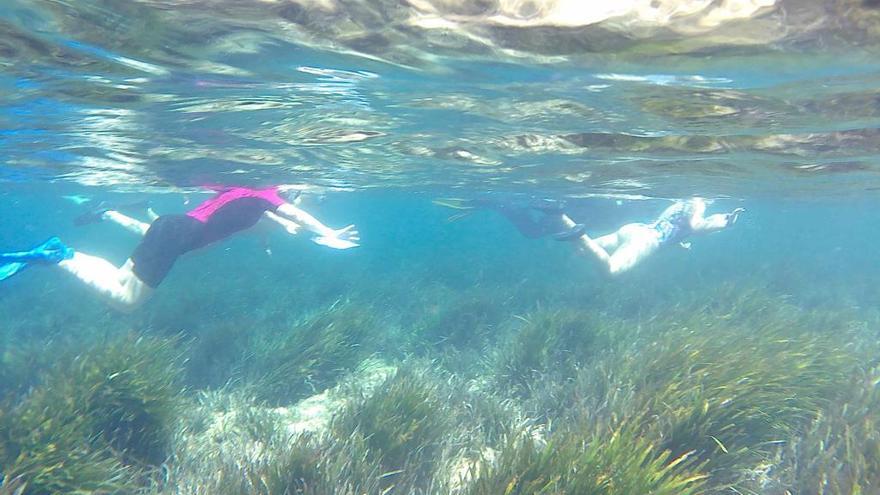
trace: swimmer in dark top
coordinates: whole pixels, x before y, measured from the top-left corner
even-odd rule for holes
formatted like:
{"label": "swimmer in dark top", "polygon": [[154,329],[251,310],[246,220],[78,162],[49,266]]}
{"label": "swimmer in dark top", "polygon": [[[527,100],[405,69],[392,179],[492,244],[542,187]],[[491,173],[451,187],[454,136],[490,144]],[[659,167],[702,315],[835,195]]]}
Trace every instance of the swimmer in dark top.
{"label": "swimmer in dark top", "polygon": [[144,237],[131,256],[120,268],[105,259],[76,251],[67,254],[57,264],[97,291],[119,309],[130,309],[144,303],[166,276],[178,258],[184,254],[214,243],[253,226],[262,219],[281,226],[290,234],[297,234],[302,227],[316,234],[313,242],[337,249],[346,249],[358,246],[359,236],[353,225],[337,230],[331,229],[282,196],[295,190],[290,186],[277,186],[264,189],[237,187],[217,189],[217,194],[185,214],[155,216],[151,224],[144,223],[113,210],[99,212],[100,219],[113,221]]}
{"label": "swimmer in dark top", "polygon": [[532,238],[552,236],[559,240],[573,241],[577,243],[580,251],[595,263],[602,273],[613,276],[630,269],[663,246],[677,244],[689,248],[690,244],[684,241],[692,235],[712,232],[724,229],[734,224],[744,209],[736,208],[730,213],[705,216],[706,202],[701,198],[693,198],[676,202],[665,210],[655,222],[649,224],[639,223],[626,224],[614,232],[594,239],[586,235],[584,225],[575,223],[564,211],[565,203],[550,200],[502,201],[491,199],[462,200],[452,198],[435,200],[436,204],[465,211],[451,218],[459,218],[477,209],[490,209],[499,212],[512,223],[525,237]]}
{"label": "swimmer in dark top", "polygon": [[473,199],[445,198],[436,199],[432,202],[439,205],[462,211],[448,219],[452,221],[457,220],[473,213],[478,210],[494,210],[503,216],[525,237],[534,239],[569,231],[569,227],[564,224],[560,216],[565,207],[565,202],[546,199],[522,198],[494,198],[489,197]]}

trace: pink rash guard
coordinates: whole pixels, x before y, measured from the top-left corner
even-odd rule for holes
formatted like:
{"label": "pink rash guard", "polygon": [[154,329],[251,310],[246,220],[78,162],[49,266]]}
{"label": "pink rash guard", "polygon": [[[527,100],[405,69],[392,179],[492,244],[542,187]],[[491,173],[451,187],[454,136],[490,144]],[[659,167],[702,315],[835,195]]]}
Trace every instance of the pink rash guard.
{"label": "pink rash guard", "polygon": [[203,223],[208,223],[212,216],[225,206],[234,201],[244,198],[252,198],[265,201],[272,207],[265,210],[273,210],[286,202],[280,197],[277,186],[264,189],[253,189],[241,187],[235,187],[221,190],[218,195],[205,201],[192,210],[187,213],[187,215]]}

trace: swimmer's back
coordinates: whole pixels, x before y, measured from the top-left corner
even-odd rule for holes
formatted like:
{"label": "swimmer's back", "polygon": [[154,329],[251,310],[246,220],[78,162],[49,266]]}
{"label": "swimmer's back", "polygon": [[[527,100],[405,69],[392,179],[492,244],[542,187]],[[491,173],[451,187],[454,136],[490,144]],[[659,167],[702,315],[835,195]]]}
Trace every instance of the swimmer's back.
{"label": "swimmer's back", "polygon": [[691,220],[695,210],[695,206],[694,201],[678,201],[671,205],[663,211],[656,221],[653,226],[660,234],[660,239],[661,243],[680,242],[685,238],[692,234]]}
{"label": "swimmer's back", "polygon": [[237,187],[224,190],[214,197],[205,201],[185,215],[204,224],[200,246],[204,246],[225,238],[255,225],[266,211],[274,212],[281,205],[285,202],[280,196],[276,187],[264,189],[255,189]]}

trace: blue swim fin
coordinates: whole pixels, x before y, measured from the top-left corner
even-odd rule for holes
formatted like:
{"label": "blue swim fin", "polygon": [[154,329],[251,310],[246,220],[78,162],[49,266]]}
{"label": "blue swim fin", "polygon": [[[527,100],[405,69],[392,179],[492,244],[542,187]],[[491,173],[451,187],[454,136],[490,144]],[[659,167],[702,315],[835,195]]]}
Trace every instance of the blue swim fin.
{"label": "blue swim fin", "polygon": [[5,280],[11,277],[26,268],[30,263],[47,264],[57,264],[63,260],[73,258],[74,250],[66,246],[56,237],[52,237],[40,245],[28,251],[7,253],[0,254],[0,281]]}
{"label": "blue swim fin", "polygon": [[11,262],[0,265],[0,281],[6,280],[19,272],[28,266],[26,262]]}
{"label": "blue swim fin", "polygon": [[575,240],[585,234],[586,228],[585,224],[575,224],[571,229],[553,234],[553,239],[560,241],[570,241]]}

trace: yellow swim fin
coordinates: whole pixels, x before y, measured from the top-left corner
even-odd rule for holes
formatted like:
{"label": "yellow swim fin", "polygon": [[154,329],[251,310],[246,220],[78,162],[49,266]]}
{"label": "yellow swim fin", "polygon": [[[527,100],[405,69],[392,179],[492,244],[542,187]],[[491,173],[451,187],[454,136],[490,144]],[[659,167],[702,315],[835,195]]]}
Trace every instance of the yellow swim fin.
{"label": "yellow swim fin", "polygon": [[470,210],[475,207],[468,205],[469,200],[458,198],[438,198],[431,201],[437,205],[455,209],[464,210]]}
{"label": "yellow swim fin", "polygon": [[437,205],[462,211],[447,218],[448,223],[459,220],[472,214],[476,210],[474,206],[469,206],[469,200],[457,198],[438,198],[431,201]]}
{"label": "yellow swim fin", "polygon": [[453,215],[447,218],[448,223],[449,222],[453,222],[469,216],[473,214],[475,210],[470,210],[472,211],[467,211]]}

